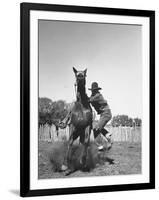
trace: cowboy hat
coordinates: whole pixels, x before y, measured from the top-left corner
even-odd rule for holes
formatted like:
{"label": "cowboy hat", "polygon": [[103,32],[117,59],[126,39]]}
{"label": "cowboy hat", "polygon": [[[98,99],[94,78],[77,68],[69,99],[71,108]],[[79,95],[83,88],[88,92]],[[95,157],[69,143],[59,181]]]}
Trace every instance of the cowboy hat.
{"label": "cowboy hat", "polygon": [[98,83],[97,82],[93,82],[91,86],[92,87],[87,89],[92,90],[101,90],[103,88],[98,87]]}

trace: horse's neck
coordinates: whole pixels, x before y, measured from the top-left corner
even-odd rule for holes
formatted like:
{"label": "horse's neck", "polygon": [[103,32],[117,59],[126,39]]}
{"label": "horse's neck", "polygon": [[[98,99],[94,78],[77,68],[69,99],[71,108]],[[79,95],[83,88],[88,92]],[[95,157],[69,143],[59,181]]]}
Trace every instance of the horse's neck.
{"label": "horse's neck", "polygon": [[88,105],[88,101],[86,92],[85,87],[86,86],[81,86],[79,87],[78,85],[77,89],[77,93],[78,93],[77,97],[77,101],[81,102],[82,104],[83,105],[87,107]]}
{"label": "horse's neck", "polygon": [[86,96],[85,86],[77,86],[77,91],[80,96],[81,100]]}

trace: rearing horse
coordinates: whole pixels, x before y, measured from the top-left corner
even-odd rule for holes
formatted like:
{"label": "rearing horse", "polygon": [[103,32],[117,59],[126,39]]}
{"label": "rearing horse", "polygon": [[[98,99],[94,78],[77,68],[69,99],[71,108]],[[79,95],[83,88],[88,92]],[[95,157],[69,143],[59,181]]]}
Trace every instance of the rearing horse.
{"label": "rearing horse", "polygon": [[76,96],[77,98],[73,106],[71,112],[70,127],[69,146],[68,145],[67,161],[69,162],[71,154],[70,152],[74,141],[75,140],[79,137],[80,141],[80,142],[84,147],[84,152],[80,161],[80,162],[85,168],[87,155],[87,150],[89,145],[90,139],[90,135],[92,127],[92,122],[93,118],[92,111],[87,94],[86,93],[85,85],[86,83],[86,75],[87,69],[83,71],[77,71],[73,66],[73,70],[75,74],[76,80],[77,92]]}

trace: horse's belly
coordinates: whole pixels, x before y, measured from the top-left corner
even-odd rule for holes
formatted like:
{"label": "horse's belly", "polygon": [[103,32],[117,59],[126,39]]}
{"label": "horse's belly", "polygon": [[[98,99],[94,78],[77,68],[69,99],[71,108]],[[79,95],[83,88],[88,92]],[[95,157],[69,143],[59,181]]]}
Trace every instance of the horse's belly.
{"label": "horse's belly", "polygon": [[76,126],[85,127],[90,124],[92,123],[92,113],[89,111],[85,111],[82,113],[78,112],[80,113],[73,113],[72,115],[71,122]]}

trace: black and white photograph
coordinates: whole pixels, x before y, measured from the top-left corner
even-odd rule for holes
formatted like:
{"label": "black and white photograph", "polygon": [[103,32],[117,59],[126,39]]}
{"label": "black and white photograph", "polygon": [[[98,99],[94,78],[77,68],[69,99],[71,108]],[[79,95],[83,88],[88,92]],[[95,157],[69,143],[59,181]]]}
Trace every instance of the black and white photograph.
{"label": "black and white photograph", "polygon": [[154,182],[154,110],[154,12],[150,11],[98,8],[41,4],[26,4],[21,4],[22,14],[22,50],[21,55],[22,69],[22,87],[21,100],[25,106],[22,111],[21,160],[21,196],[25,196],[53,194],[84,193],[89,192],[124,190],[135,190],[143,188],[154,188]]}
{"label": "black and white photograph", "polygon": [[137,25],[94,23],[70,22],[39,20],[38,24],[39,30],[39,118],[38,175],[38,179],[57,178],[65,177],[106,176],[136,174],[141,174],[142,170],[141,154],[142,144],[142,79],[142,50],[141,46],[142,38],[141,26]]}

